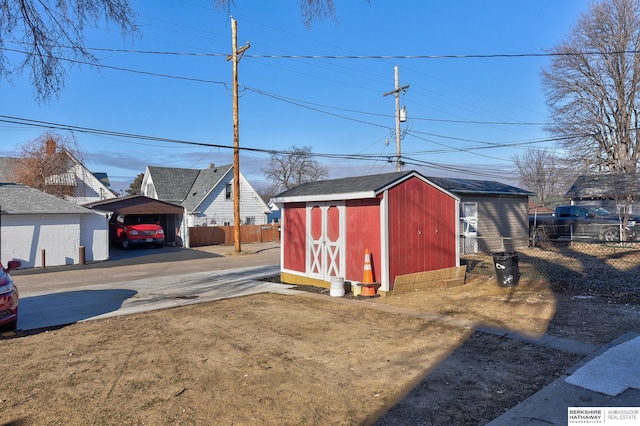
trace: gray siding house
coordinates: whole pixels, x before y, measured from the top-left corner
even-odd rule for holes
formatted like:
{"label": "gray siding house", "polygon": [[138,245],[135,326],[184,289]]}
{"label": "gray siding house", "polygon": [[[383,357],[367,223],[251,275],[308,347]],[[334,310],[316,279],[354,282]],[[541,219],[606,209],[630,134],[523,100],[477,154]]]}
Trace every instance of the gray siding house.
{"label": "gray siding house", "polygon": [[452,178],[428,177],[429,180],[460,198],[460,209],[461,253],[474,253],[481,250],[498,251],[513,249],[528,245],[529,229],[529,223],[528,198],[537,195],[532,192],[498,182]]}

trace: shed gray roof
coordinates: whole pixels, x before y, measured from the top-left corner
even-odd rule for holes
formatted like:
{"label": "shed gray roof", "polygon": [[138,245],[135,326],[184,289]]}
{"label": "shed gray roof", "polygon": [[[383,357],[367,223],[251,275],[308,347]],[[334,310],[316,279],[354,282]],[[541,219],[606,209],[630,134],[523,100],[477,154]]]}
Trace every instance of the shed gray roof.
{"label": "shed gray roof", "polygon": [[522,189],[498,182],[494,181],[488,181],[453,178],[431,177],[427,177],[428,180],[448,191],[460,195],[464,194],[471,195],[504,195],[527,196],[535,196],[536,194],[530,191]]}
{"label": "shed gray roof", "polygon": [[611,199],[615,198],[616,194],[620,195],[640,193],[640,182],[636,176],[635,180],[632,176],[624,174],[605,174],[601,175],[582,175],[577,178],[565,195],[566,198],[575,199],[599,199],[597,198]]}
{"label": "shed gray roof", "polygon": [[276,202],[280,202],[280,199],[285,198],[313,197],[323,196],[338,195],[343,196],[347,194],[368,193],[375,194],[413,174],[418,172],[408,171],[406,172],[396,172],[383,174],[342,178],[304,183],[281,193],[272,198]]}
{"label": "shed gray roof", "polygon": [[2,214],[89,214],[93,213],[92,211],[68,201],[21,184],[9,183],[0,183],[0,206]]}
{"label": "shed gray roof", "polygon": [[305,199],[312,200],[326,199],[331,196],[337,196],[341,198],[346,195],[363,194],[368,193],[372,196],[412,175],[417,176],[430,182],[443,190],[457,196],[465,194],[531,196],[535,193],[508,185],[493,181],[484,181],[464,179],[425,177],[415,171],[403,171],[383,174],[343,178],[305,183],[276,195],[273,199],[276,202],[290,201],[292,199],[301,200]]}

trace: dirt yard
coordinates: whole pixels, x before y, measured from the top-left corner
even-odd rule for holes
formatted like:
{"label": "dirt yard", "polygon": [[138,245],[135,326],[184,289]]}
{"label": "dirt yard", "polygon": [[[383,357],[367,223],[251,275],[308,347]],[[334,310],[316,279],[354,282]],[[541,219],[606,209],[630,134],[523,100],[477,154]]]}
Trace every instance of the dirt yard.
{"label": "dirt yard", "polygon": [[532,338],[547,333],[601,345],[631,330],[640,331],[640,310],[636,300],[554,294],[543,281],[522,281],[517,288],[501,288],[486,276],[454,288],[360,300],[305,291],[293,296],[266,294],[70,325],[56,330],[42,330],[29,335],[5,336],[0,342],[3,360],[0,393],[0,425],[207,425],[214,424],[237,425],[269,424],[278,425],[401,425],[483,425],[554,380],[582,357],[518,340],[474,331],[478,325],[505,328]]}

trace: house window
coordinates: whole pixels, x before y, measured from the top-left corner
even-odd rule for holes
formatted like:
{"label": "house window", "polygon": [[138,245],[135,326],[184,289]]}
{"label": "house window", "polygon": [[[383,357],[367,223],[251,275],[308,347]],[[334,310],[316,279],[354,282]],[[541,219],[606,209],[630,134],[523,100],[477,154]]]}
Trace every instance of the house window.
{"label": "house window", "polygon": [[223,226],[231,226],[231,222],[225,221],[223,222]]}
{"label": "house window", "polygon": [[226,200],[230,200],[232,197],[233,190],[232,185],[234,184],[230,183],[227,183],[225,187],[225,198]]}
{"label": "house window", "polygon": [[255,225],[255,216],[248,216],[246,217],[245,218],[245,225]]}

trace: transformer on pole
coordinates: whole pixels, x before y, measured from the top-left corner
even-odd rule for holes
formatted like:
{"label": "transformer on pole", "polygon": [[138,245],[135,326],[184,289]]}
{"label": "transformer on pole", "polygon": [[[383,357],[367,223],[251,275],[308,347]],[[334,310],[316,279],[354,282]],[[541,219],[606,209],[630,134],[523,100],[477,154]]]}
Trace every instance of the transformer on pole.
{"label": "transformer on pole", "polygon": [[400,91],[405,92],[409,88],[408,84],[401,87],[399,85],[399,73],[398,66],[394,66],[395,82],[395,88],[394,90],[383,94],[383,97],[393,94],[395,97],[395,110],[396,124],[395,128],[396,138],[396,171],[401,171],[402,169],[403,163],[401,159],[401,136],[400,123],[406,121],[406,108],[400,108]]}

